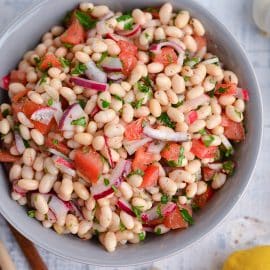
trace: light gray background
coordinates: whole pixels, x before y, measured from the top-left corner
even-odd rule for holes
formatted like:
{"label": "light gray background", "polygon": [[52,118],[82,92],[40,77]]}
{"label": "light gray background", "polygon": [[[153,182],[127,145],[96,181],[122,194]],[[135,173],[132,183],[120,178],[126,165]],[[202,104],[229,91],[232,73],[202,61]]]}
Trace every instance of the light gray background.
{"label": "light gray background", "polygon": [[[251,13],[252,0],[196,0],[208,9],[222,22],[229,28],[246,50],[251,61],[254,66],[262,90],[264,106],[264,138],[262,151],[251,183],[245,195],[227,218],[224,223],[202,240],[178,255],[163,260],[152,265],[146,265],[142,267],[130,268],[122,268],[124,269],[139,270],[155,268],[173,270],[179,269],[188,270],[219,270],[225,257],[235,249],[244,248],[256,244],[270,244],[270,217],[269,212],[270,206],[269,185],[270,137],[270,108],[269,104],[270,96],[270,39],[260,33],[253,24]],[[32,0],[0,0],[0,29],[10,22],[12,19],[33,2]],[[27,264],[20,250],[12,237],[4,220],[0,216],[0,239],[4,241],[18,268],[25,270],[29,269]],[[50,253],[39,248],[40,252],[48,266],[49,269],[64,270],[78,269],[79,270],[102,270],[107,268],[101,268],[88,266],[61,259]]]}

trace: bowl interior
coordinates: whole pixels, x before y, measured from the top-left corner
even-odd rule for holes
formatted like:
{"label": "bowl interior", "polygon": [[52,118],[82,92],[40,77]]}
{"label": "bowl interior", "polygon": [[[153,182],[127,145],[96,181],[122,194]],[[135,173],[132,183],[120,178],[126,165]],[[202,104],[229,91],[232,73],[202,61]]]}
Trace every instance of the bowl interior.
{"label": "bowl interior", "polygon": [[[250,101],[247,106],[247,115],[246,126],[248,131],[246,141],[239,146],[236,157],[238,169],[233,177],[229,179],[221,191],[217,193],[207,207],[195,215],[195,225],[184,231],[175,231],[159,237],[149,236],[145,242],[135,245],[129,245],[118,248],[116,252],[110,254],[106,252],[94,241],[82,241],[74,237],[60,236],[51,230],[44,229],[38,222],[28,217],[24,208],[20,207],[10,199],[9,182],[2,168],[0,172],[0,188],[2,192],[0,199],[0,211],[10,223],[35,243],[63,257],[84,263],[108,266],[133,265],[157,260],[183,249],[202,237],[217,225],[233,207],[243,192],[248,182],[254,168],[260,146],[262,131],[262,111],[260,94],[254,73],[245,55],[239,45],[228,31],[210,14],[197,4],[189,0],[171,1],[175,9],[188,9],[192,15],[202,21],[206,29],[209,40],[209,48],[218,55],[229,69],[234,71],[239,77],[240,85],[250,90]],[[0,76],[7,74],[9,70],[15,67],[24,53],[38,43],[41,35],[54,25],[60,22],[66,12],[74,7],[80,1],[72,0],[62,1],[58,0],[52,1],[46,0],[34,6],[24,14],[2,34],[0,41]],[[114,10],[128,10],[139,7],[156,6],[160,5],[163,1],[147,0],[133,0],[127,1],[123,0],[113,1],[104,0],[101,4],[106,4]],[[101,1],[93,1],[99,4]],[[46,16],[42,15],[46,12]]]}

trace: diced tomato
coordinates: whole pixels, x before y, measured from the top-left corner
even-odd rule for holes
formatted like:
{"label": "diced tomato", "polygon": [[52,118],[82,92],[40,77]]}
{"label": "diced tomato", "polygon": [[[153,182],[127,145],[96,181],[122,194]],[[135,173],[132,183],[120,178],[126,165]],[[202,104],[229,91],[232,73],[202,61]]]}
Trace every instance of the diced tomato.
{"label": "diced tomato", "polygon": [[142,184],[141,184],[140,188],[144,188],[151,187],[155,185],[156,185],[157,181],[159,177],[159,167],[154,165],[150,165],[145,171],[144,173],[143,180]]}
{"label": "diced tomato", "polygon": [[123,40],[119,40],[118,43],[119,48],[120,46],[121,53],[126,54],[130,54],[134,56],[137,56],[138,48],[132,43],[128,41]]}
{"label": "diced tomato", "polygon": [[129,53],[121,52],[119,56],[119,58],[121,61],[123,66],[122,71],[125,76],[129,76],[131,72],[135,67],[137,64],[137,59],[134,55]]}
{"label": "diced tomato", "polygon": [[19,160],[20,158],[21,157],[11,155],[9,152],[2,150],[0,150],[0,162],[15,162]]}
{"label": "diced tomato", "polygon": [[197,120],[198,118],[198,116],[197,111],[190,111],[186,116],[186,120],[187,124],[191,124]]}
{"label": "diced tomato", "polygon": [[153,227],[157,225],[162,224],[164,219],[162,218],[156,218],[158,219],[154,219],[146,222],[147,225],[149,226],[153,226]]}
{"label": "diced tomato", "polygon": [[208,146],[210,147],[205,146],[203,142],[199,140],[194,140],[196,139],[192,140],[192,145],[191,152],[197,157],[201,159],[208,158],[215,158],[217,154],[218,148],[215,146]]}
{"label": "diced tomato", "polygon": [[27,88],[26,90],[24,90],[20,92],[19,92],[12,97],[12,102],[16,103],[20,101],[24,96],[26,96],[29,91]]}
{"label": "diced tomato", "polygon": [[204,181],[208,181],[212,180],[216,172],[215,170],[211,169],[208,167],[203,167],[202,170],[203,177]]}
{"label": "diced tomato", "polygon": [[64,32],[60,38],[61,42],[73,45],[78,45],[76,44],[84,43],[85,37],[85,32],[83,27],[77,19],[75,19],[77,18],[73,19],[71,24],[68,29]]}
{"label": "diced tomato", "polygon": [[168,161],[177,161],[179,157],[181,146],[179,144],[175,143],[168,143],[164,148],[161,153],[161,156]]}
{"label": "diced tomato", "polygon": [[171,229],[175,229],[186,228],[188,227],[188,224],[183,218],[179,208],[177,206],[176,209],[172,212],[165,216],[163,223],[165,226]]}
{"label": "diced tomato", "polygon": [[126,139],[129,140],[136,140],[141,139],[141,136],[143,132],[143,124],[144,118],[140,118],[135,121],[132,122],[125,127],[125,132],[124,134]]}
{"label": "diced tomato", "polygon": [[154,155],[151,153],[146,152],[144,147],[142,147],[136,151],[134,161],[133,159],[132,166],[133,170],[135,170],[139,169],[143,171],[145,171],[146,170],[148,165],[152,163],[154,160]]}
{"label": "diced tomato", "polygon": [[100,155],[96,152],[92,150],[85,152],[82,150],[76,150],[74,160],[76,169],[91,183],[95,183],[97,182],[99,177],[102,172],[103,168],[103,164]]}
{"label": "diced tomato", "polygon": [[177,63],[178,57],[176,53],[173,48],[169,47],[165,47],[163,48],[162,48],[160,53],[159,54],[155,54],[153,58],[153,62],[157,62],[161,63],[165,66],[169,65],[170,64]]}
{"label": "diced tomato", "polygon": [[221,124],[224,128],[224,134],[228,139],[236,141],[241,141],[245,139],[245,130],[242,123],[238,123],[231,120],[225,115],[222,115],[222,120]]}
{"label": "diced tomato", "polygon": [[67,147],[65,143],[58,141],[56,141],[52,138],[46,137],[45,144],[45,145],[47,148],[51,148],[56,150],[64,154],[64,155],[68,155],[70,153],[70,149]]}
{"label": "diced tomato", "polygon": [[199,207],[199,208],[203,208],[209,200],[213,197],[214,193],[214,191],[209,185],[208,187],[205,193],[204,193],[200,195],[196,195],[193,201],[195,205]]}
{"label": "diced tomato", "polygon": [[232,83],[225,83],[221,84],[217,84],[216,87],[215,94],[218,95],[236,95],[237,93],[237,88],[236,84]]}
{"label": "diced tomato", "polygon": [[9,74],[5,76],[1,79],[1,80],[0,86],[2,86],[4,90],[8,90],[10,82],[10,75]]}
{"label": "diced tomato", "polygon": [[250,100],[248,99],[250,99],[248,90],[244,89],[240,90],[242,91],[242,94],[243,100],[248,101]]}
{"label": "diced tomato", "polygon": [[197,44],[197,50],[199,51],[203,48],[207,46],[207,42],[206,37],[202,36],[200,36],[194,35],[193,37],[195,40]]}
{"label": "diced tomato", "polygon": [[230,124],[231,120],[224,114],[222,116],[221,126],[226,127],[228,127]]}
{"label": "diced tomato", "polygon": [[10,80],[11,84],[13,82],[17,82],[21,83],[25,85],[27,82],[26,77],[26,73],[23,71],[17,70],[13,70],[12,72],[11,70],[10,76]]}
{"label": "diced tomato", "polygon": [[61,68],[59,67],[61,67],[61,63],[60,62],[54,54],[50,53],[48,54],[46,54],[43,59],[42,59],[40,64],[39,67],[42,70],[46,70],[51,67]]}

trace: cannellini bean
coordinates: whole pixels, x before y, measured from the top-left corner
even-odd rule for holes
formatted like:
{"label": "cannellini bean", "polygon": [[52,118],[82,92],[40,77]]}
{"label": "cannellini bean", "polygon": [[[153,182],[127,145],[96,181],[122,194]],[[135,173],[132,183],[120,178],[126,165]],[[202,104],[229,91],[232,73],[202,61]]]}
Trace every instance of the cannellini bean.
{"label": "cannellini bean", "polygon": [[182,10],[184,11],[180,11],[178,15],[176,17],[174,22],[176,26],[177,27],[181,29],[185,27],[188,24],[190,17],[189,13],[190,12]]}
{"label": "cannellini bean", "polygon": [[97,113],[94,117],[94,120],[97,122],[103,123],[107,123],[113,120],[116,115],[115,111],[111,109],[109,109],[105,111],[101,111]]}
{"label": "cannellini bean", "polygon": [[155,226],[154,231],[156,234],[164,234],[170,231],[171,230],[164,225],[162,224]]}
{"label": "cannellini bean", "polygon": [[19,121],[19,122],[28,128],[33,128],[34,126],[31,121],[27,118],[23,112],[19,112],[17,113],[17,117]]}
{"label": "cannellini bean", "polygon": [[158,89],[159,90],[163,90],[165,91],[171,88],[171,82],[170,78],[165,75],[161,75],[161,74],[157,76],[156,81],[156,85]]}
{"label": "cannellini bean", "polygon": [[15,180],[19,180],[17,179],[21,178],[22,168],[20,165],[16,164],[14,164],[9,171],[9,178],[11,181]]}
{"label": "cannellini bean", "polygon": [[37,194],[35,195],[34,196],[34,205],[37,210],[42,214],[46,215],[49,209],[47,202],[45,198],[42,194]]}
{"label": "cannellini bean", "polygon": [[242,99],[238,99],[233,103],[235,104],[233,104],[237,111],[241,113],[244,112],[245,108],[245,103]]}
{"label": "cannellini bean", "polygon": [[103,136],[97,136],[93,138],[92,145],[94,148],[94,149],[99,151],[102,150],[105,144],[105,140]]}
{"label": "cannellini bean", "polygon": [[83,63],[85,64],[90,61],[90,59],[89,55],[83,52],[79,51],[75,53],[75,57],[78,61]]}
{"label": "cannellini bean", "polygon": [[184,121],[184,117],[183,113],[179,111],[179,109],[171,107],[169,107],[169,110],[168,108],[167,113],[171,120],[175,122],[182,122]]}
{"label": "cannellini bean", "polygon": [[72,194],[73,190],[73,184],[72,179],[68,178],[69,177],[64,177],[62,180],[62,182],[59,188],[59,193],[67,197],[68,197]]}
{"label": "cannellini bean", "polygon": [[70,102],[74,102],[76,99],[76,95],[71,88],[65,87],[61,87],[59,91],[62,96],[67,100]]}
{"label": "cannellini bean", "polygon": [[103,5],[98,5],[100,6],[95,6],[93,7],[91,12],[92,16],[99,18],[104,16],[105,15],[109,12],[109,8],[107,6]]}
{"label": "cannellini bean", "polygon": [[202,106],[199,110],[198,108],[197,113],[198,119],[204,119],[208,117],[210,114],[211,116],[211,107],[209,105],[206,105]]}
{"label": "cannellini bean", "polygon": [[75,192],[78,196],[80,198],[84,200],[87,200],[89,198],[90,194],[86,187],[81,183],[79,182],[75,182],[74,181],[73,186]]}
{"label": "cannellini bean", "polygon": [[39,185],[39,182],[35,180],[31,179],[22,179],[18,181],[18,185],[19,187],[28,191],[30,191],[37,190]]}
{"label": "cannellini bean", "polygon": [[235,73],[234,73],[231,71],[227,71],[229,70],[225,71],[224,72],[224,81],[227,83],[233,83],[237,85],[238,83],[238,78]]}
{"label": "cannellini bean", "polygon": [[171,64],[167,66],[166,65],[165,72],[164,70],[166,76],[170,77],[176,75],[174,74],[178,74],[181,70],[181,65],[173,63],[174,64]]}
{"label": "cannellini bean", "polygon": [[214,177],[211,185],[213,189],[218,189],[220,188],[225,184],[226,180],[226,174],[222,173],[216,173]]}
{"label": "cannellini bean", "polygon": [[186,195],[188,198],[192,198],[196,195],[197,191],[197,184],[195,183],[190,183],[192,184],[188,184],[186,188]]}
{"label": "cannellini bean", "polygon": [[32,168],[33,167],[31,167],[24,165],[22,169],[21,174],[22,178],[27,179],[33,179],[34,177],[34,172]]}
{"label": "cannellini bean", "polygon": [[72,214],[68,214],[66,217],[66,222],[65,220],[66,228],[71,232],[69,233],[76,234],[77,234],[79,229],[79,223],[77,217]]}
{"label": "cannellini bean", "polygon": [[192,160],[194,161],[190,161],[185,167],[186,171],[187,171],[192,174],[194,174],[198,172],[200,170],[201,166],[201,162],[198,160]]}
{"label": "cannellini bean", "polygon": [[79,6],[80,10],[81,10],[85,12],[87,12],[93,9],[94,5],[92,3],[86,2],[82,2],[82,4],[81,2]]}
{"label": "cannellini bean", "polygon": [[114,233],[112,232],[107,232],[104,237],[104,241],[103,242],[104,246],[108,252],[113,252],[115,250],[117,243],[116,237]]}
{"label": "cannellini bean", "polygon": [[125,128],[120,124],[113,125],[115,124],[113,124],[109,124],[105,126],[104,130],[104,134],[108,137],[110,138],[118,136],[122,136],[125,130]]}
{"label": "cannellini bean", "polygon": [[204,93],[204,88],[200,86],[196,86],[192,88],[187,92],[186,97],[188,99],[194,99],[200,96]]}
{"label": "cannellini bean", "polygon": [[132,200],[132,205],[136,207],[139,207],[142,211],[146,211],[148,208],[147,202],[142,198],[136,197],[135,196]]}
{"label": "cannellini bean", "polygon": [[25,149],[25,150],[23,154],[23,157],[22,157],[24,164],[28,166],[32,166],[35,160],[36,156],[36,151],[32,148],[29,148]]}
{"label": "cannellini bean", "polygon": [[112,212],[112,219],[110,224],[108,228],[110,231],[115,232],[119,230],[120,224],[120,217],[114,212]]}
{"label": "cannellini bean", "polygon": [[183,41],[187,49],[191,52],[196,52],[198,48],[197,44],[195,40],[192,36],[188,35],[186,35],[183,39]]}
{"label": "cannellini bean", "polygon": [[167,36],[177,38],[181,38],[183,37],[183,33],[180,29],[175,26],[168,26],[165,28],[165,32]]}
{"label": "cannellini bean", "polygon": [[46,193],[50,192],[53,187],[54,184],[56,180],[57,180],[55,175],[52,175],[48,173],[44,175],[40,181],[39,186],[39,192],[42,193]]}
{"label": "cannellini bean", "polygon": [[45,141],[45,139],[43,135],[40,131],[36,129],[32,129],[30,132],[32,138],[37,145],[43,145]]}
{"label": "cannellini bean", "polygon": [[99,221],[101,226],[105,228],[107,228],[110,224],[112,220],[112,211],[110,207],[108,206],[103,206],[102,208],[101,206],[100,213],[100,217]]}
{"label": "cannellini bean", "polygon": [[74,135],[74,141],[82,145],[88,146],[89,145],[92,143],[93,137],[91,134],[87,133],[78,133]]}
{"label": "cannellini bean", "polygon": [[134,187],[138,187],[142,184],[143,180],[142,176],[135,174],[132,175],[127,178],[127,182],[132,186]]}
{"label": "cannellini bean", "polygon": [[185,82],[183,77],[177,74],[175,74],[172,78],[172,87],[173,91],[177,94],[181,94],[185,92]]}
{"label": "cannellini bean", "polygon": [[227,107],[226,105],[225,112],[227,117],[231,120],[235,122],[236,122],[240,123],[243,119],[243,113],[238,111],[234,106],[230,105],[228,105]]}
{"label": "cannellini bean", "polygon": [[127,123],[129,123],[133,121],[134,114],[134,110],[132,106],[130,104],[126,103],[127,104],[124,104],[123,108],[122,119]]}
{"label": "cannellini bean", "polygon": [[205,127],[206,126],[206,122],[203,120],[197,119],[199,120],[194,121],[191,125],[190,124],[188,128],[190,132],[195,133],[199,131]]}
{"label": "cannellini bean", "polygon": [[211,115],[207,118],[206,122],[206,126],[208,129],[212,129],[221,124],[222,118],[221,120],[221,115]]}
{"label": "cannellini bean", "polygon": [[151,113],[154,117],[158,117],[160,116],[162,111],[161,108],[160,104],[157,99],[154,99],[154,98],[150,100],[149,103],[149,108]]}
{"label": "cannellini bean", "polygon": [[161,27],[159,27],[155,29],[154,35],[154,39],[157,40],[163,40],[167,37],[166,36],[164,29]]}
{"label": "cannellini bean", "polygon": [[140,35],[139,39],[140,45],[144,46],[148,46],[153,40],[154,36],[154,27],[149,27],[145,29]]}
{"label": "cannellini bean", "polygon": [[37,104],[41,104],[43,103],[43,99],[42,99],[41,95],[33,91],[29,91],[28,94],[27,94],[30,100]]}
{"label": "cannellini bean", "polygon": [[116,95],[120,97],[124,97],[125,95],[125,91],[124,89],[120,84],[112,83],[109,88],[109,92],[114,95]]}
{"label": "cannellini bean", "polygon": [[121,192],[121,193],[126,200],[130,200],[132,198],[133,194],[132,187],[126,182],[122,182],[119,188]]}
{"label": "cannellini bean", "polygon": [[87,132],[91,134],[94,134],[95,133],[97,129],[97,125],[94,121],[90,121],[87,127]]}
{"label": "cannellini bean", "polygon": [[215,77],[221,76],[223,75],[223,71],[222,71],[221,67],[214,64],[207,64],[206,67],[207,73]]}
{"label": "cannellini bean", "polygon": [[193,27],[195,34],[199,36],[203,36],[205,34],[205,30],[204,27],[201,22],[197,19],[193,18],[190,22],[190,23]]}
{"label": "cannellini bean", "polygon": [[206,192],[207,190],[207,184],[203,181],[198,181],[197,184],[197,191],[196,195],[200,195]]}
{"label": "cannellini bean", "polygon": [[221,95],[218,100],[221,105],[224,106],[231,105],[235,102],[236,98],[234,96],[230,95]]}
{"label": "cannellini bean", "polygon": [[125,212],[124,211],[120,211],[120,218],[123,224],[126,228],[130,230],[133,229],[134,225],[134,221],[132,216],[131,216]]}
{"label": "cannellini bean", "polygon": [[159,105],[161,105],[165,106],[169,104],[169,101],[167,96],[165,92],[160,90],[158,92],[157,90],[154,94],[155,99],[161,104]]}
{"label": "cannellini bean", "polygon": [[125,230],[125,231],[120,232],[122,231],[120,231],[116,232],[116,238],[118,242],[123,241],[130,240],[134,238],[134,236],[133,232]]}
{"label": "cannellini bean", "polygon": [[218,103],[216,99],[211,99],[210,103],[211,107],[212,113],[217,115],[221,114],[221,110],[222,110],[220,105]]}
{"label": "cannellini bean", "polygon": [[159,180],[159,184],[163,192],[168,195],[172,195],[171,196],[175,195],[175,194],[177,190],[177,186],[174,181],[167,177],[160,177]]}
{"label": "cannellini bean", "polygon": [[24,85],[22,83],[14,82],[12,83],[10,83],[9,86],[9,91],[11,95],[14,95],[25,90],[26,89]]}
{"label": "cannellini bean", "polygon": [[135,110],[134,112],[134,116],[138,118],[143,117],[145,117],[149,115],[150,113],[150,111],[148,107],[146,106],[141,106],[141,107]]}
{"label": "cannellini bean", "polygon": [[4,135],[8,134],[8,133],[10,130],[10,125],[7,119],[2,119],[0,122],[0,133],[4,134]]}
{"label": "cannellini bean", "polygon": [[139,9],[134,9],[132,12],[132,16],[134,20],[135,23],[137,24],[144,25],[146,22],[146,20],[144,12]]}
{"label": "cannellini bean", "polygon": [[188,172],[187,171],[178,169],[179,170],[174,170],[173,172],[169,173],[169,177],[173,180],[177,182],[181,182],[192,183],[195,181],[195,176]]}
{"label": "cannellini bean", "polygon": [[159,12],[159,16],[161,23],[165,25],[168,24],[171,18],[173,9],[172,5],[169,3],[164,4],[162,7],[161,7]]}
{"label": "cannellini bean", "polygon": [[215,135],[222,135],[224,132],[224,127],[219,125],[217,126],[210,131]]}
{"label": "cannellini bean", "polygon": [[88,221],[84,220],[82,220],[79,224],[78,235],[81,235],[82,236],[86,234],[92,227],[92,223]]}
{"label": "cannellini bean", "polygon": [[162,63],[155,62],[153,62],[147,65],[147,69],[149,73],[160,73],[162,70],[163,72],[164,66]]}
{"label": "cannellini bean", "polygon": [[208,76],[204,79],[203,84],[203,86],[206,92],[211,91],[214,89],[217,81],[216,80],[213,76]]}

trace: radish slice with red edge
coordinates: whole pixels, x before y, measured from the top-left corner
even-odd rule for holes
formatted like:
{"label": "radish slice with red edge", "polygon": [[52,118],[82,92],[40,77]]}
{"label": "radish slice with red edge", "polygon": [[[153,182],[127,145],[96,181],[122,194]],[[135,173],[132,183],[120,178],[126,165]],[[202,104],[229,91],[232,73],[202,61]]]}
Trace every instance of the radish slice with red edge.
{"label": "radish slice with red edge", "polygon": [[94,61],[90,59],[91,60],[86,63],[87,69],[85,72],[85,73],[88,78],[88,79],[102,83],[106,83],[107,81],[107,77],[106,73],[99,69],[96,65]]}
{"label": "radish slice with red edge", "polygon": [[63,173],[67,174],[73,177],[76,175],[75,168],[72,162],[65,159],[61,157],[57,156],[53,156],[52,158],[56,167]]}
{"label": "radish slice with red edge", "polygon": [[103,83],[86,79],[78,77],[72,77],[71,76],[70,81],[79,86],[83,86],[81,87],[93,90],[100,92],[102,92],[108,90],[108,85],[107,83]]}
{"label": "radish slice with red edge", "polygon": [[163,42],[156,44],[152,44],[149,49],[152,52],[157,54],[160,53],[162,48],[165,47],[170,47],[177,51],[178,55],[178,64],[183,65],[184,58],[185,52],[185,50],[178,44],[172,41],[167,41],[169,42]]}
{"label": "radish slice with red edge", "polygon": [[120,81],[124,79],[125,79],[125,77],[123,73],[117,72],[111,72],[107,74],[108,79],[114,81]]}
{"label": "radish slice with red edge", "polygon": [[176,132],[172,131],[172,132],[165,130],[160,130],[151,128],[153,127],[147,126],[145,128],[144,126],[143,132],[145,135],[151,138],[163,141],[170,141],[181,142],[188,141],[190,138],[190,134],[189,134],[185,132]]}
{"label": "radish slice with red edge", "polygon": [[134,38],[138,36],[141,32],[141,25],[137,24],[135,25],[134,26],[132,30],[123,30],[117,31],[117,35],[118,34],[125,37],[130,38]]}
{"label": "radish slice with red edge", "polygon": [[151,143],[148,147],[147,152],[155,154],[159,154],[162,151],[166,144],[166,142],[162,141],[155,141]]}
{"label": "radish slice with red edge", "polygon": [[10,80],[10,76],[9,74],[5,76],[1,79],[0,86],[1,87],[6,90],[10,89],[9,88]]}
{"label": "radish slice with red edge", "polygon": [[196,98],[189,100],[185,101],[183,105],[181,107],[180,105],[179,111],[182,112],[189,112],[196,109],[200,106],[210,101],[210,97],[208,95],[202,94],[202,95]]}
{"label": "radish slice with red edge", "polygon": [[147,143],[152,141],[152,138],[147,137],[145,138],[144,138],[140,140],[131,140],[133,141],[125,140],[123,141],[123,145],[126,150],[130,156],[131,155],[134,154],[138,149]]}
{"label": "radish slice with red edge", "polygon": [[117,203],[117,206],[122,210],[128,214],[134,217],[136,217],[135,213],[133,211],[131,206],[128,202],[121,198],[120,197]]}
{"label": "radish slice with red edge", "polygon": [[101,63],[102,68],[107,72],[119,72],[121,71],[123,67],[122,63],[119,58],[113,57],[106,57]]}
{"label": "radish slice with red edge", "polygon": [[171,213],[175,210],[177,206],[176,204],[172,202],[168,202],[166,205],[162,204],[157,205],[155,206],[151,209],[146,212],[142,213],[141,217],[143,222],[147,223],[148,222],[152,220],[167,216],[167,215]]}
{"label": "radish slice with red edge", "polygon": [[106,36],[106,37],[115,41],[116,42],[121,41],[119,40],[130,41],[128,39],[119,35],[111,33],[108,33]]}
{"label": "radish slice with red edge", "polygon": [[237,88],[237,90],[236,97],[240,99],[242,99],[246,101],[249,101],[249,95],[248,90],[240,88]]}
{"label": "radish slice with red edge", "polygon": [[48,203],[49,209],[52,211],[56,218],[58,222],[63,223],[61,222],[65,222],[66,216],[69,210],[68,208],[63,201],[58,198],[58,197],[54,195],[50,195],[50,199]]}
{"label": "radish slice with red edge", "polygon": [[97,183],[92,185],[92,187],[90,189],[91,193],[93,196],[95,200],[97,200],[105,197],[113,193],[114,191],[112,187],[110,185],[106,186],[102,181],[100,181]]}
{"label": "radish slice with red edge", "polygon": [[36,110],[31,116],[31,120],[33,120],[41,123],[45,125],[48,125],[51,121],[54,116],[56,110],[54,108],[50,107],[46,107]]}
{"label": "radish slice with red edge", "polygon": [[72,125],[72,121],[75,120],[79,119],[83,117],[86,117],[86,114],[78,103],[73,103],[75,104],[70,105],[65,111],[62,116],[59,123],[59,128],[64,131],[73,131],[75,127],[76,126]]}
{"label": "radish slice with red edge", "polygon": [[19,154],[23,154],[23,153],[25,149],[24,141],[23,140],[19,133],[15,131],[14,133],[15,141],[16,148],[19,153]]}

